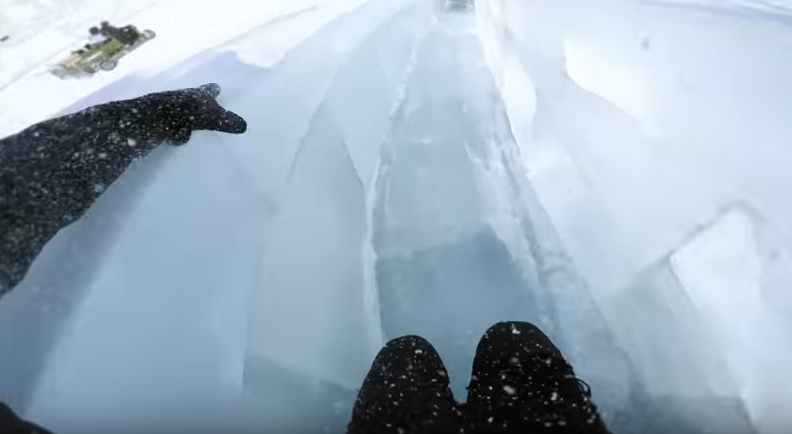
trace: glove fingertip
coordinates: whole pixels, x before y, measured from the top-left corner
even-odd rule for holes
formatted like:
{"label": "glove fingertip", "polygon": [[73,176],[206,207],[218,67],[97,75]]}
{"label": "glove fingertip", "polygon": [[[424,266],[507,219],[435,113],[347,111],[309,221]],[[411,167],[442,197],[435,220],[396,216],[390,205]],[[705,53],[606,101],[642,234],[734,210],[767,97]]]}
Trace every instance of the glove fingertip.
{"label": "glove fingertip", "polygon": [[242,117],[235,113],[230,111],[226,111],[218,118],[218,122],[216,130],[222,132],[236,134],[244,134],[247,130],[247,122]]}

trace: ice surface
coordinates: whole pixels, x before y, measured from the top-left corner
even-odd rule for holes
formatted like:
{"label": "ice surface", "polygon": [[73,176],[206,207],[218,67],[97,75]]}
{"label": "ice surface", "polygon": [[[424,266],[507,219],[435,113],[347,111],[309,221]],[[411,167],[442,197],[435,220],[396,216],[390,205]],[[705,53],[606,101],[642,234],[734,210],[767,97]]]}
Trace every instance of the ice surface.
{"label": "ice surface", "polygon": [[[382,343],[378,314],[366,300],[375,295],[365,293],[375,290],[365,284],[361,251],[366,241],[366,188],[377,160],[378,145],[384,138],[388,121],[416,34],[403,32],[406,27],[419,30],[428,23],[426,6],[412,2],[371,2],[355,14],[365,13],[388,20],[378,25],[372,17],[366,21],[379,29],[367,35],[365,45],[359,38],[353,54],[344,49],[339,55],[352,55],[338,72],[328,68],[338,60],[331,57],[312,69],[313,73],[331,74],[330,86],[316,106],[306,106],[303,119],[306,130],[279,130],[287,121],[271,124],[273,132],[290,134],[295,140],[267,140],[263,143],[281,143],[277,151],[287,164],[269,166],[267,175],[278,212],[266,229],[261,284],[251,299],[248,350],[251,357],[263,357],[356,389]],[[315,62],[317,51],[332,53],[326,46],[342,47],[340,41],[351,36],[348,28],[359,16],[341,18],[293,53],[299,62],[286,58],[281,66],[283,74],[272,79],[284,80],[282,88],[305,85],[290,67],[306,69],[304,55],[311,55]],[[354,93],[366,95],[367,116],[354,117]],[[284,113],[283,101],[298,102],[294,95],[273,99],[274,109]],[[380,53],[388,53],[404,60],[390,65],[381,61]],[[284,333],[282,326],[296,318],[300,318]],[[300,118],[293,111],[288,120],[291,124]],[[361,82],[361,88],[350,90],[352,82]],[[288,298],[278,295],[280,291],[290,294]],[[306,264],[310,264],[311,273],[306,273]],[[298,345],[294,342],[311,342],[307,345]],[[356,27],[362,33],[366,26]],[[281,288],[275,293],[269,288]]]}
{"label": "ice surface", "polygon": [[[639,371],[648,391],[682,417],[679,408],[691,405],[689,395],[701,395],[693,406],[716,408],[715,395],[739,404],[733,412],[765,432],[782,432],[790,424],[775,406],[791,402],[777,390],[789,387],[758,386],[765,374],[786,382],[791,377],[768,360],[786,360],[791,347],[777,336],[789,330],[783,292],[777,285],[787,277],[790,220],[783,161],[788,160],[789,123],[781,119],[789,109],[790,83],[782,78],[790,69],[788,8],[766,2],[610,2],[497,0],[479,3],[479,21],[488,60],[498,83],[532,184],[607,321]],[[713,413],[703,412],[691,419],[700,426],[719,426]],[[734,423],[731,431],[743,432],[744,423]],[[724,210],[751,210],[737,215]]]}
{"label": "ice surface", "polygon": [[[2,303],[2,328],[9,336],[3,349],[3,395],[25,414],[53,427],[74,428],[69,422],[125,423],[156,418],[173,423],[217,417],[208,407],[240,402],[246,352],[272,358],[304,376],[305,368],[354,389],[381,343],[376,316],[366,314],[362,283],[356,290],[350,281],[362,280],[360,252],[366,222],[364,191],[343,142],[334,154],[341,165],[326,164],[330,148],[311,145],[334,124],[322,124],[321,113],[332,115],[332,110],[318,109],[345,58],[384,22],[391,19],[428,18],[426,12],[399,13],[407,2],[378,0],[353,10],[349,17],[333,18],[351,7],[345,1],[272,24],[305,37],[275,42],[266,39],[272,29],[267,25],[235,42],[258,38],[271,54],[280,51],[282,73],[242,62],[234,52],[221,47],[213,56],[188,60],[188,65],[152,77],[128,76],[64,110],[70,111],[96,103],[161,89],[188,86],[219,78],[225,89],[220,101],[238,106],[234,109],[248,118],[262,116],[240,143],[211,134],[196,134],[187,153],[165,148],[125,175],[102,199],[121,207],[98,204],[87,217],[56,240],[36,265],[40,270]],[[328,213],[318,214],[314,208],[335,180],[340,182],[326,199],[327,211],[338,210],[337,225],[331,227]],[[53,284],[73,273],[82,278],[63,296]],[[41,324],[32,312],[54,304],[60,314]],[[99,250],[95,256],[64,261],[70,250]],[[328,276],[337,275],[338,265],[353,260],[342,274],[351,275],[331,286]],[[328,235],[326,254],[311,260],[308,254],[319,251],[322,234]],[[359,319],[373,318],[373,329],[349,314],[355,302],[360,306]],[[316,301],[313,310],[296,311],[306,298]],[[305,288],[294,278],[314,276],[313,286]],[[284,288],[260,297],[251,289]],[[350,327],[333,326],[341,317],[352,317]],[[270,236],[281,249],[266,249]],[[131,364],[139,367],[134,375],[125,375]],[[312,273],[306,273],[305,262],[316,264]],[[335,363],[324,363],[341,354],[346,357]],[[350,22],[370,22],[349,30]],[[36,276],[52,279],[39,285]],[[44,261],[61,251],[59,260]],[[383,116],[387,119],[391,106],[387,103]],[[277,239],[298,230],[298,236]],[[308,237],[308,229],[314,228],[316,237]],[[288,321],[292,333],[282,333]],[[82,229],[96,239],[87,241]],[[353,252],[345,256],[336,246]],[[362,353],[354,363],[354,349]],[[292,219],[295,215],[316,220]],[[119,223],[101,232],[112,221]]]}
{"label": "ice surface", "polygon": [[[223,86],[220,102],[248,119],[249,131],[241,137],[198,132],[187,147],[161,149],[133,166],[80,221],[62,231],[46,248],[21,286],[0,301],[0,396],[26,416],[64,434],[88,426],[167,423],[180,428],[217,425],[344,430],[355,392],[384,340],[413,332],[432,340],[448,365],[455,395],[463,401],[474,349],[483,331],[497,320],[523,319],[537,323],[551,336],[593,390],[595,400],[615,433],[787,432],[792,377],[783,369],[790,355],[792,251],[788,242],[792,221],[786,170],[791,68],[788,7],[776,2],[479,0],[475,12],[445,12],[440,1],[392,0],[209,1],[191,4],[189,18],[173,25],[185,7],[182,2],[165,0],[121,8],[44,16],[39,36],[20,34],[18,45],[0,48],[0,64],[16,65],[0,73],[0,108],[0,136],[47,117],[115,99],[217,81]],[[42,73],[55,50],[47,38],[74,41],[100,15],[158,31],[157,43],[124,59],[117,71],[66,84]]]}
{"label": "ice surface", "polygon": [[[377,181],[377,202],[374,211],[374,244],[378,259],[376,268],[384,335],[390,338],[406,334],[419,334],[427,337],[447,359],[454,392],[464,400],[472,356],[480,336],[489,326],[500,320],[519,319],[540,323],[570,354],[587,353],[590,364],[604,363],[620,369],[611,369],[609,381],[615,390],[626,390],[630,370],[616,354],[602,354],[594,348],[604,336],[579,330],[576,337],[595,336],[570,342],[569,328],[557,321],[569,312],[592,321],[585,323],[588,332],[602,328],[602,319],[587,315],[587,296],[540,210],[530,209],[538,204],[519,164],[514,161],[518,154],[495,84],[481,54],[472,15],[451,15],[442,17],[439,24],[426,36],[417,54],[404,101],[394,119],[392,131],[386,143]],[[568,299],[570,303],[557,307],[558,298]]]}

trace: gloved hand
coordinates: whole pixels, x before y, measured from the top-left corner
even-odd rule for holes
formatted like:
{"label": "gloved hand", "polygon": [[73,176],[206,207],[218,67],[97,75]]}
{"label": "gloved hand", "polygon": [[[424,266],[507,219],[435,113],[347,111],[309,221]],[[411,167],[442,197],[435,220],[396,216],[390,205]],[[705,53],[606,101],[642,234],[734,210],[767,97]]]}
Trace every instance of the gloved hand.
{"label": "gloved hand", "polygon": [[238,134],[244,133],[247,128],[246,121],[238,115],[223,108],[216,100],[222,88],[217,84],[211,83],[198,87],[150,94],[136,99],[124,102],[132,104],[132,110],[144,114],[149,122],[148,126],[152,127],[156,138],[178,145],[186,143],[190,139],[192,131],[207,130]]}
{"label": "gloved hand", "polygon": [[83,215],[106,187],[115,182],[133,161],[144,157],[164,142],[176,145],[184,144],[189,140],[193,131],[208,130],[237,134],[245,133],[247,126],[245,120],[220,106],[215,99],[220,94],[220,85],[208,84],[201,87],[155,93],[132,99],[105,103],[70,115],[48,120],[32,126],[15,135],[0,139],[0,295],[16,286],[46,243],[61,229]]}

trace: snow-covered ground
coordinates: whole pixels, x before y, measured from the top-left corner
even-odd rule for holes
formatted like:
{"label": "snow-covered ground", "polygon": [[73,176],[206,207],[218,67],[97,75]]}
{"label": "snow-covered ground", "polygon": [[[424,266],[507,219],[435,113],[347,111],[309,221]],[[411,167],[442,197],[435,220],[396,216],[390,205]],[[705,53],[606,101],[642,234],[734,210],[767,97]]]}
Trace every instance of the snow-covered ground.
{"label": "snow-covered ground", "polygon": [[[168,422],[177,426],[253,423],[291,429],[312,422],[342,430],[357,388],[383,340],[409,333],[423,334],[436,345],[449,367],[455,393],[461,400],[477,338],[496,320],[521,319],[536,322],[551,335],[587,382],[614,432],[788,432],[792,419],[784,409],[792,403],[792,376],[783,368],[792,355],[789,341],[792,211],[787,172],[792,101],[792,7],[785,1],[478,0],[475,13],[445,12],[438,0],[252,0],[101,2],[74,0],[68,12],[57,2],[0,2],[12,38],[0,45],[0,137],[50,116],[148,92],[218,82],[224,87],[219,101],[248,120],[249,132],[239,137],[200,132],[185,148],[162,148],[130,169],[80,221],[60,233],[47,247],[24,282],[0,301],[0,396],[29,417],[64,434],[88,425]],[[121,61],[117,69],[86,80],[62,81],[46,73],[48,66],[102,19],[155,29],[157,38]]]}

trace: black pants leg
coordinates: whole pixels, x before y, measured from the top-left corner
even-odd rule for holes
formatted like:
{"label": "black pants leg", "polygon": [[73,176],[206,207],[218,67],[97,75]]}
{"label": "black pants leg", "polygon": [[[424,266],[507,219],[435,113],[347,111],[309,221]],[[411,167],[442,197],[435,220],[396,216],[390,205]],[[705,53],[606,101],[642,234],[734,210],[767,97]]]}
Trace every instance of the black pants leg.
{"label": "black pants leg", "polygon": [[352,419],[348,427],[348,434],[409,434],[458,433],[462,425],[460,412],[450,389],[447,371],[437,352],[429,342],[419,336],[405,336],[391,341],[380,351],[363,383],[353,410]]}
{"label": "black pants leg", "polygon": [[501,322],[491,327],[479,342],[474,359],[466,406],[468,432],[483,433],[572,433],[577,434],[608,433],[595,406],[590,401],[590,391],[585,383],[577,379],[572,368],[563,357],[560,351],[538,327],[526,322]]}

